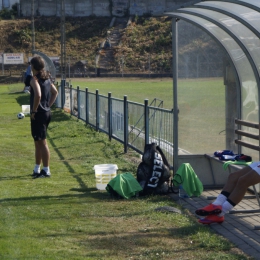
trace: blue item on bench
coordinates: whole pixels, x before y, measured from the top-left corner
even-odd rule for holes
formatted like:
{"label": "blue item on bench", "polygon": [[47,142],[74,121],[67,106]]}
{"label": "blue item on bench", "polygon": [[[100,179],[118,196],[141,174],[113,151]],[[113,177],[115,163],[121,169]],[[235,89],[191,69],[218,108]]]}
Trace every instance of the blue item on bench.
{"label": "blue item on bench", "polygon": [[214,156],[219,157],[223,155],[232,155],[230,156],[234,155],[233,151],[229,150],[219,150],[215,152],[214,151]]}
{"label": "blue item on bench", "polygon": [[236,159],[237,155],[221,155],[219,158],[219,160],[226,161],[235,161],[235,157]]}
{"label": "blue item on bench", "polygon": [[252,161],[252,157],[250,156],[249,156],[242,154],[238,155],[240,154],[234,154],[236,155],[231,156],[233,155],[221,155],[219,158],[219,160],[226,161],[237,161],[246,162],[250,162]]}

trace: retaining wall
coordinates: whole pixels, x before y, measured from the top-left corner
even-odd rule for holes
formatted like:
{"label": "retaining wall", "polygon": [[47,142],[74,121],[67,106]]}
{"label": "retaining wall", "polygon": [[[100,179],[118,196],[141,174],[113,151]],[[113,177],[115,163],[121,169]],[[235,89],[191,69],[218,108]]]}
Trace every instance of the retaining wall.
{"label": "retaining wall", "polygon": [[[172,11],[181,7],[193,4],[200,1],[192,0],[194,1],[188,0],[64,0],[65,6],[65,16],[89,16],[93,15],[100,16],[114,16],[137,15],[141,16],[145,14],[149,14],[154,16],[158,16],[162,15],[165,11]],[[50,16],[60,16],[61,10],[60,0],[34,0],[34,9],[35,15]],[[20,15],[26,17],[31,16],[31,0],[20,0]],[[5,0],[8,1],[16,1],[14,0]]]}

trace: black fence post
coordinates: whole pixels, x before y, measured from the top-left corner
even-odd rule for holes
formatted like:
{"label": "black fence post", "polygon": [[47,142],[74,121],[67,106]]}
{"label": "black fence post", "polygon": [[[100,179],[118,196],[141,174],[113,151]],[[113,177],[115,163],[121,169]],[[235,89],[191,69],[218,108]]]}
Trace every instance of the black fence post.
{"label": "black fence post", "polygon": [[144,106],[144,113],[145,123],[144,121],[145,127],[145,144],[149,144],[149,112],[148,103],[148,99],[145,99]]}
{"label": "black fence post", "polygon": [[124,99],[124,153],[127,153],[128,143],[128,106],[127,97],[125,94]]}
{"label": "black fence post", "polygon": [[112,136],[112,105],[111,92],[109,92],[108,95],[108,113],[107,117],[108,115],[107,121],[108,119],[108,131],[109,139],[111,142]]}
{"label": "black fence post", "polygon": [[63,109],[64,108],[65,100],[65,81],[63,78],[61,81],[61,108]]}
{"label": "black fence post", "polygon": [[80,118],[80,93],[79,86],[77,86],[77,107],[78,115],[77,116],[79,120]]}
{"label": "black fence post", "polygon": [[88,88],[86,88],[85,91],[85,96],[86,110],[86,124],[89,124],[89,101]]}
{"label": "black fence post", "polygon": [[99,104],[99,93],[97,89],[96,92],[96,131],[100,130],[99,129],[99,109],[100,111]]}
{"label": "black fence post", "polygon": [[72,86],[71,84],[69,89],[70,103],[70,114],[72,115],[73,114],[72,101]]}

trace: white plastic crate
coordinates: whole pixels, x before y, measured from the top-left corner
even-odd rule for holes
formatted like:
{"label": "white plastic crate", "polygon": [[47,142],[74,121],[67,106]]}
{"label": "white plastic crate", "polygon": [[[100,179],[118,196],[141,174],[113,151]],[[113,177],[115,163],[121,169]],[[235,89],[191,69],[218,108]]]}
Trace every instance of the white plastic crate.
{"label": "white plastic crate", "polygon": [[22,105],[22,113],[26,114],[30,114],[30,105]]}

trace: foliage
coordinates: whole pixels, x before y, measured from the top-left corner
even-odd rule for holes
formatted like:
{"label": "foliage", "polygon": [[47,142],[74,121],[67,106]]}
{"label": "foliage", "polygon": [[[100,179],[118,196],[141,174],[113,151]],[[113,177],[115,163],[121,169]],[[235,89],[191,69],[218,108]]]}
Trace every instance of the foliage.
{"label": "foliage", "polygon": [[[113,55],[115,59],[111,66],[112,70],[118,72],[124,70],[124,72],[148,73],[149,71],[155,73],[170,73],[172,66],[172,42],[171,19],[164,17],[154,17],[144,16],[140,17],[136,15],[128,27],[121,31],[121,44],[113,49]],[[107,31],[113,29],[108,27],[111,21],[111,17],[99,17],[92,16],[88,17],[66,17],[65,23],[66,33],[66,56],[70,61],[71,71],[76,70],[76,63],[81,60],[87,60],[88,71],[94,72],[96,68],[96,56],[100,49],[101,44],[107,36]],[[181,71],[185,71],[187,67],[186,57],[189,56],[189,70],[193,72],[192,77],[196,76],[196,70],[199,53],[202,66],[202,68],[209,65],[215,70],[222,70],[222,57],[215,42],[201,30],[187,23],[179,22],[179,67]],[[23,52],[25,55],[24,59],[27,60],[31,52],[31,20],[26,18],[11,20],[0,21],[0,32],[2,36],[0,40],[0,49],[6,52]],[[34,20],[35,28],[35,49],[43,52],[49,56],[60,56],[61,47],[60,44],[61,34],[60,17],[52,17],[36,16]],[[124,62],[123,68],[121,62],[123,56]]]}
{"label": "foliage", "polygon": [[[72,65],[80,60],[87,60],[89,68],[95,68],[95,56],[103,39],[105,38],[108,27],[110,23],[110,18],[108,17],[98,18],[93,16],[89,17],[80,17],[74,18],[70,17],[66,17],[66,51]],[[31,54],[31,37],[32,33],[31,28],[31,19],[19,18],[11,21],[5,20],[0,21],[0,32],[2,36],[0,40],[0,49],[6,52],[20,52],[24,53],[24,60],[28,60],[28,58]],[[60,36],[61,34],[60,17],[34,17],[35,37],[35,44],[36,50],[42,51],[49,56],[60,56]]]}
{"label": "foliage", "polygon": [[15,4],[14,4],[10,10],[6,8],[4,8],[1,10],[0,11],[0,18],[5,19],[13,19],[17,16],[18,12],[17,14],[18,10],[18,3],[17,3]]}
{"label": "foliage", "polygon": [[14,32],[17,37],[18,39],[19,44],[20,43],[29,43],[31,40],[31,30],[28,28],[24,28],[26,29],[16,30]]}

